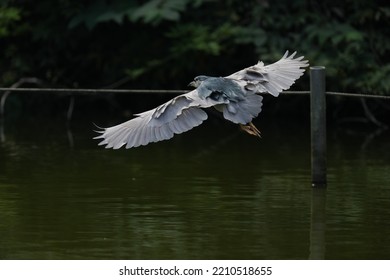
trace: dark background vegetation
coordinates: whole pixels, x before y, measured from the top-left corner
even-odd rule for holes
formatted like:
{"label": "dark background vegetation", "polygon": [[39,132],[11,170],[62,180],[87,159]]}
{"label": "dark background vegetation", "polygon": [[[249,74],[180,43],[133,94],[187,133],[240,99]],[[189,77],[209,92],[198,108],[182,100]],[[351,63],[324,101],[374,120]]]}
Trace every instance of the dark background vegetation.
{"label": "dark background vegetation", "polygon": [[[259,59],[269,64],[280,58],[286,50],[296,51],[309,59],[311,65],[324,65],[327,69],[327,89],[331,91],[343,91],[390,95],[390,2],[386,0],[293,0],[270,1],[266,0],[143,0],[98,0],[94,1],[48,0],[33,1],[23,0],[3,0],[0,6],[0,86],[9,87],[23,77],[37,77],[46,87],[89,88],[133,88],[156,89],[183,89],[194,76],[201,74],[223,76],[253,64]],[[371,111],[386,112],[386,101],[370,103]],[[308,74],[292,88],[296,90],[308,90]],[[348,109],[361,108],[357,101]]]}

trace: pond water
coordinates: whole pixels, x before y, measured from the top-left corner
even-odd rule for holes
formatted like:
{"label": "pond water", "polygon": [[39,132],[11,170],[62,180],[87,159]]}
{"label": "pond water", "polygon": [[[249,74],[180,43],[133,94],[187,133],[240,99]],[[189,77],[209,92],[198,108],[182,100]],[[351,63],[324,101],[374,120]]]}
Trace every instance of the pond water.
{"label": "pond water", "polygon": [[170,140],[134,149],[108,150],[98,146],[93,137],[93,117],[85,117],[68,125],[62,120],[31,120],[7,121],[2,124],[0,150],[0,259],[330,259],[390,259],[390,133],[386,131],[375,132],[375,128],[329,126],[328,131],[328,189],[315,191],[311,188],[309,125],[306,121],[259,120],[256,124],[262,129],[263,139],[257,139],[240,132],[237,127],[217,120],[210,120],[204,125]]}

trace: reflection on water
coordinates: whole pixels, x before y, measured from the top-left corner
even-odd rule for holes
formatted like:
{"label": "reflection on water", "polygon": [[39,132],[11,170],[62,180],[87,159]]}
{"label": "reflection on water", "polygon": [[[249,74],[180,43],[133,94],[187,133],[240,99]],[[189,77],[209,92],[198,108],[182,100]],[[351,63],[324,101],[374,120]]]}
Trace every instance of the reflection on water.
{"label": "reflection on water", "polygon": [[310,239],[310,252],[309,259],[314,259],[316,260],[321,259],[325,259],[325,248],[326,240],[325,242],[326,222],[326,194],[327,190],[324,188],[317,188],[312,190],[311,205],[311,216]]}
{"label": "reflection on water", "polygon": [[309,124],[281,124],[276,121],[268,128],[260,122],[258,127],[263,127],[263,138],[259,140],[239,132],[235,126],[211,121],[206,125],[170,140],[131,150],[106,150],[95,145],[90,119],[73,123],[69,130],[62,121],[31,122],[26,125],[6,124],[0,150],[0,259],[309,259],[381,259],[390,257],[390,180],[389,133],[385,132],[366,143],[366,133],[340,131],[336,129],[329,129],[329,188],[325,191],[312,191],[310,185]]}

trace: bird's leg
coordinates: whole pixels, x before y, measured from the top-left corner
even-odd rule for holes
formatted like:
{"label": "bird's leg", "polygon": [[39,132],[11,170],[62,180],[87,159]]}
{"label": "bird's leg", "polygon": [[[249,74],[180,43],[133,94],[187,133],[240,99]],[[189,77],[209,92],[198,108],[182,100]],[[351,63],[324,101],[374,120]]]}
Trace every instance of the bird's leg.
{"label": "bird's leg", "polygon": [[251,135],[256,136],[261,138],[261,136],[260,132],[255,125],[251,122],[250,122],[246,125],[240,124],[240,128],[244,131]]}

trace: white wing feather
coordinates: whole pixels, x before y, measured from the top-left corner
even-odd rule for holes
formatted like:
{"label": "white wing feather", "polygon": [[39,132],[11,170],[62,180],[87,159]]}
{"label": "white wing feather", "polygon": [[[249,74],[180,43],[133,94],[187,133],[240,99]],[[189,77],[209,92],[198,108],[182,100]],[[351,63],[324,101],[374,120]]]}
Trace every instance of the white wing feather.
{"label": "white wing feather", "polygon": [[305,70],[304,68],[308,66],[308,60],[303,60],[303,56],[296,58],[294,58],[296,51],[290,55],[287,50],[283,57],[278,61],[272,64],[265,66],[263,62],[259,61],[256,65],[246,68],[226,77],[228,78],[245,82],[247,87],[253,91],[259,93],[265,93],[267,92],[276,97],[284,90],[289,89],[294,82],[300,77],[302,76]]}
{"label": "white wing feather", "polygon": [[196,89],[186,94],[178,96],[152,110],[147,111],[136,115],[136,117],[130,120],[112,127],[104,128],[100,131],[97,131],[102,134],[93,139],[103,139],[98,145],[106,145],[106,148],[118,149],[125,145],[129,148],[145,145],[152,142],[156,142],[172,138],[176,134],[180,134],[200,125],[208,117],[206,112],[200,109],[216,105],[212,100],[203,100],[193,99],[197,96]]}

